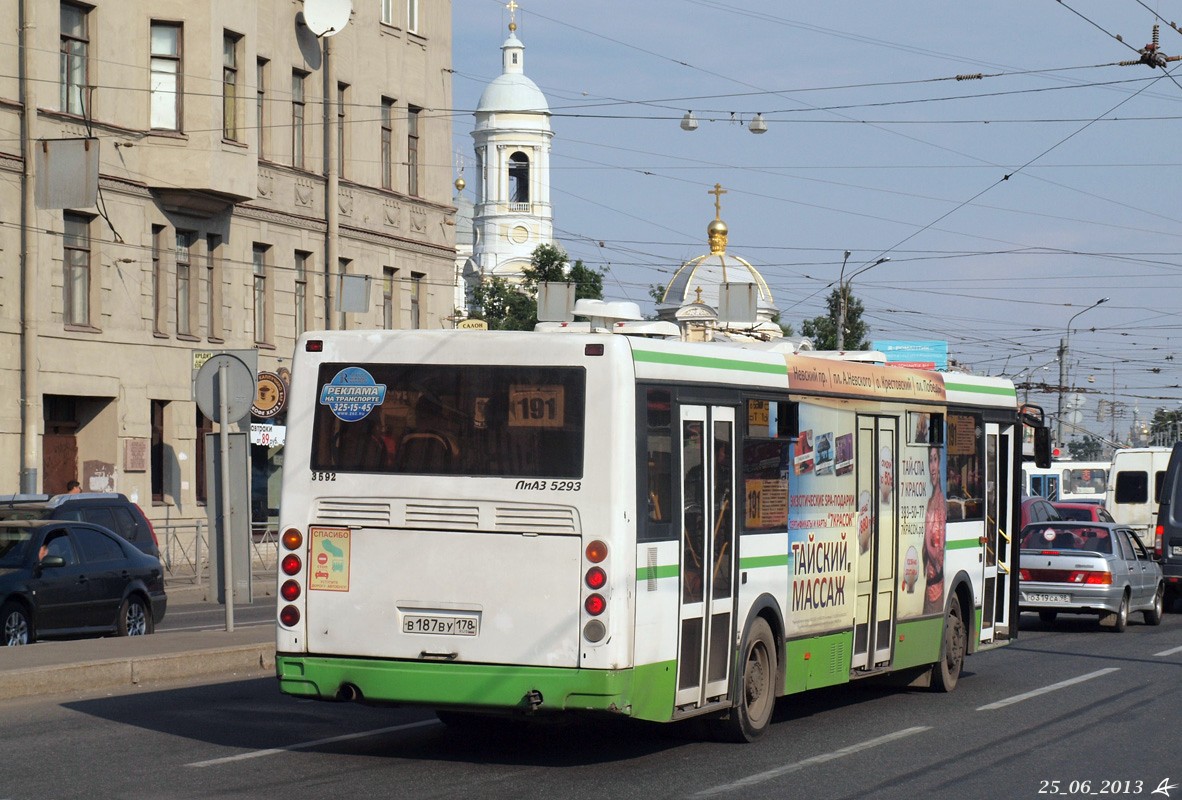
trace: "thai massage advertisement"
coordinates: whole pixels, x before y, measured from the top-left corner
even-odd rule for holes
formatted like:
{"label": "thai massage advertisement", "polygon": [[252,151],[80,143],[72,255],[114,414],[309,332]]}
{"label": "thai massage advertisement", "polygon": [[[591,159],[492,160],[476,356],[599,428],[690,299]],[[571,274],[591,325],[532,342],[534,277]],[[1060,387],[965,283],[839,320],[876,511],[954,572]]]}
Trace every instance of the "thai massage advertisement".
{"label": "thai massage advertisement", "polygon": [[859,515],[856,511],[853,429],[854,415],[823,407],[801,405],[800,434],[793,444],[792,470],[788,520],[790,549],[787,630],[788,636],[849,627],[853,618],[855,587],[853,570],[858,548],[857,539]]}
{"label": "thai massage advertisement", "polygon": [[[898,619],[913,618],[932,611],[927,600],[933,594],[937,612],[942,610],[943,568],[945,509],[943,454],[941,447],[928,445],[926,435],[919,436],[911,424],[907,442],[900,456],[899,472],[899,572]],[[925,418],[929,415],[910,412],[909,417]]]}

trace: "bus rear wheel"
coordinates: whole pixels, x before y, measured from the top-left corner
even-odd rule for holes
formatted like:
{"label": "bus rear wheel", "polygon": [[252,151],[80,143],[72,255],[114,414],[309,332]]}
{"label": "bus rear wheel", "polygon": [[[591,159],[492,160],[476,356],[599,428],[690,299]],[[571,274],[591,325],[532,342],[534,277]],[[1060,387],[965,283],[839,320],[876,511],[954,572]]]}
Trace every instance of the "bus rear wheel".
{"label": "bus rear wheel", "polygon": [[951,692],[956,688],[967,652],[967,635],[958,597],[953,596],[944,622],[944,651],[940,661],[933,666],[931,685],[932,689],[939,692]]}
{"label": "bus rear wheel", "polygon": [[731,710],[727,718],[718,721],[717,736],[720,740],[743,743],[753,741],[765,733],[769,725],[775,704],[775,677],[777,673],[777,661],[775,641],[769,626],[763,618],[757,618],[753,622],[744,641],[742,668],[737,703]]}

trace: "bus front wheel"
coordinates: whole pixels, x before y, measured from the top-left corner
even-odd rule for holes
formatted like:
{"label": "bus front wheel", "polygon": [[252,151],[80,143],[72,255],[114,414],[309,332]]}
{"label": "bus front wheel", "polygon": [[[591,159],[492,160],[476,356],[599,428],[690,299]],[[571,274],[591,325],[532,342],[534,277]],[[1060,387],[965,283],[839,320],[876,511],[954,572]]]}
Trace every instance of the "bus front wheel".
{"label": "bus front wheel", "polygon": [[718,738],[728,741],[744,743],[753,741],[765,733],[770,722],[775,703],[775,677],[777,673],[777,661],[775,641],[769,626],[763,618],[755,618],[744,641],[739,690],[736,704],[725,719],[719,721]]}

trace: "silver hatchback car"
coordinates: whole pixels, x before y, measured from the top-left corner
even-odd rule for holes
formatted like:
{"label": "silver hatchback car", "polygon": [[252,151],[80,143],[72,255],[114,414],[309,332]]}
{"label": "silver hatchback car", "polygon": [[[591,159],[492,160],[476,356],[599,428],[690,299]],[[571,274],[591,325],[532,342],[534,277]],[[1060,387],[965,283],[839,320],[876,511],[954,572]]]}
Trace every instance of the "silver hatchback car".
{"label": "silver hatchback car", "polygon": [[1125,630],[1130,612],[1143,612],[1146,624],[1159,625],[1163,614],[1164,582],[1161,569],[1132,529],[1113,523],[1063,521],[1028,524],[1021,533],[1020,578],[1020,610],[1037,611],[1044,623],[1053,624],[1058,613],[1098,614],[1101,624],[1119,632]]}

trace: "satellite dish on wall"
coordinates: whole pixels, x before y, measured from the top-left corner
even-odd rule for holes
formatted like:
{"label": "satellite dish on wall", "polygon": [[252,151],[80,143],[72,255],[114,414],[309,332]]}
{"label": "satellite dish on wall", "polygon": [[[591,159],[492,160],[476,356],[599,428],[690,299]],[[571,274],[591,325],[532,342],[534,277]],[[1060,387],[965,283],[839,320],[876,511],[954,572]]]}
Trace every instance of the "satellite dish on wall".
{"label": "satellite dish on wall", "polygon": [[352,0],[304,0],[304,7],[302,13],[303,23],[318,37],[331,36],[339,32],[348,24],[352,11]]}

